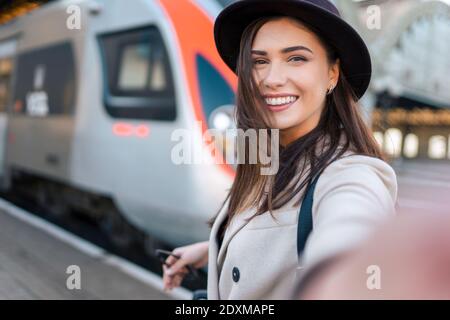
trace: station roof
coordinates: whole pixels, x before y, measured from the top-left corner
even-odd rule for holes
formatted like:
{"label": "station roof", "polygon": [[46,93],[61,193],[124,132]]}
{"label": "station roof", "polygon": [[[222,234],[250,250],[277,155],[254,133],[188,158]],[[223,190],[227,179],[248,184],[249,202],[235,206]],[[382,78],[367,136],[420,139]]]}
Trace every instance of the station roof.
{"label": "station roof", "polygon": [[8,22],[35,9],[44,4],[51,1],[56,1],[54,0],[0,0],[0,25]]}

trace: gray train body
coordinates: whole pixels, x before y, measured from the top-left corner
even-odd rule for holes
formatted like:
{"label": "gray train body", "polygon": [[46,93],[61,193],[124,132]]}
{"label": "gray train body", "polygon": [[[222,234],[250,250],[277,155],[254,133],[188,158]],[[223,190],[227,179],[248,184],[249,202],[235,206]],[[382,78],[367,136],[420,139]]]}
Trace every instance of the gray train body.
{"label": "gray train body", "polygon": [[[200,240],[206,240],[209,232],[206,222],[219,208],[233,179],[233,169],[228,165],[190,164],[176,164],[171,156],[176,143],[171,135],[180,128],[195,133],[198,121],[210,123],[214,110],[233,103],[235,80],[215,54],[212,41],[213,21],[221,6],[211,1],[163,0],[159,1],[143,0],[125,1],[121,0],[95,1],[56,1],[0,27],[0,59],[6,67],[1,85],[8,89],[0,119],[0,160],[3,185],[7,189],[16,177],[26,177],[36,194],[42,199],[58,202],[60,197],[69,206],[90,210],[101,219],[113,208],[134,227],[174,246]],[[192,135],[192,144],[205,148],[200,135]],[[201,34],[193,34],[188,28],[203,28]],[[190,13],[195,19],[183,30]],[[191,43],[189,37],[198,39]],[[200,40],[204,33],[206,40]]]}

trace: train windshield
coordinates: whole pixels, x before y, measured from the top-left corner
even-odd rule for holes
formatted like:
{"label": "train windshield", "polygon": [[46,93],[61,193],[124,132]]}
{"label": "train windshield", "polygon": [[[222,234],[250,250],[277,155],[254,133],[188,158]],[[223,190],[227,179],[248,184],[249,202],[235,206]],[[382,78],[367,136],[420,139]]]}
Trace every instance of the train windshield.
{"label": "train windshield", "polygon": [[205,117],[208,122],[208,127],[218,129],[226,129],[234,127],[233,119],[233,115],[235,99],[235,95],[232,89],[215,67],[200,54],[197,54],[196,59],[197,71],[200,90],[200,94]]}
{"label": "train windshield", "polygon": [[168,53],[160,32],[155,26],[141,28],[101,35],[99,41],[103,58],[104,80],[105,85],[104,96],[104,103],[109,114],[114,117],[136,119],[144,119],[166,121],[174,121],[176,117],[175,89],[171,66],[168,57]]}
{"label": "train windshield", "polygon": [[225,7],[237,1],[238,0],[217,0],[221,6],[222,5],[224,7]]}

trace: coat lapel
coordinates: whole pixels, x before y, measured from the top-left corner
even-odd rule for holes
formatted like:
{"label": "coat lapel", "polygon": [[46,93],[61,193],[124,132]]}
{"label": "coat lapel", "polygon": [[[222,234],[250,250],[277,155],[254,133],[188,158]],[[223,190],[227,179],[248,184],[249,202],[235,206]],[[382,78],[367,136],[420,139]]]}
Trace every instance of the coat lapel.
{"label": "coat lapel", "polygon": [[220,299],[218,287],[220,271],[227,249],[229,243],[237,232],[243,228],[248,223],[245,218],[250,217],[251,210],[245,211],[239,215],[239,219],[234,218],[225,235],[220,248],[219,249],[218,234],[220,227],[227,217],[227,211],[229,203],[228,200],[217,217],[212,227],[210,235],[209,244],[208,276],[208,299],[213,300]]}
{"label": "coat lapel", "polygon": [[224,237],[223,241],[218,253],[217,261],[218,267],[222,266],[223,260],[225,257],[228,245],[233,238],[236,234],[238,232],[248,223],[247,219],[251,217],[252,214],[254,214],[254,210],[248,209],[233,218]]}
{"label": "coat lapel", "polygon": [[208,263],[208,279],[207,283],[208,291],[208,300],[215,300],[219,299],[218,283],[219,271],[217,263],[218,249],[219,251],[217,235],[220,227],[227,215],[227,211],[229,203],[229,199],[225,204],[220,212],[217,217],[212,227],[210,234],[209,244]]}

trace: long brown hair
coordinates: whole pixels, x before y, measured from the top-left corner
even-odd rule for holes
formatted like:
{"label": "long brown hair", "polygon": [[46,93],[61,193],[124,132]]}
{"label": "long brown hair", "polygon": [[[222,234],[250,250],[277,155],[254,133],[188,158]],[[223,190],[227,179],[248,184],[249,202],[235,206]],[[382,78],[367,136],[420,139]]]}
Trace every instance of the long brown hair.
{"label": "long brown hair", "polygon": [[[227,211],[227,222],[222,229],[222,233],[227,227],[233,216],[251,207],[257,207],[256,213],[252,217],[268,211],[273,215],[272,211],[282,207],[295,196],[333,161],[341,156],[350,148],[354,153],[386,160],[371,131],[366,125],[361,115],[355,94],[341,68],[338,82],[332,94],[326,96],[326,102],[318,124],[313,130],[284,147],[280,145],[279,164],[279,169],[275,176],[260,175],[261,163],[251,164],[246,163],[238,164],[235,179],[228,195],[222,205],[220,213],[228,199],[229,203]],[[250,129],[271,129],[271,120],[267,110],[263,107],[265,103],[253,76],[253,68],[251,50],[257,32],[264,24],[281,17],[266,17],[257,20],[247,27],[242,36],[240,47],[240,52],[237,65],[238,85],[236,100],[236,115],[237,128],[245,130]],[[330,65],[336,63],[338,58],[336,52],[320,34],[316,29],[300,20],[296,19],[317,36],[327,53],[327,59]],[[316,146],[325,136],[329,136],[328,148],[317,155]],[[298,167],[302,165],[300,177],[304,177],[300,185],[293,180],[298,174]],[[346,138],[343,146],[339,145],[342,132]],[[308,161],[310,166],[308,172],[303,172]],[[303,193],[295,205],[300,204],[304,196]],[[211,227],[218,215],[209,221]],[[248,148],[245,149],[246,155],[245,159],[248,159]]]}

